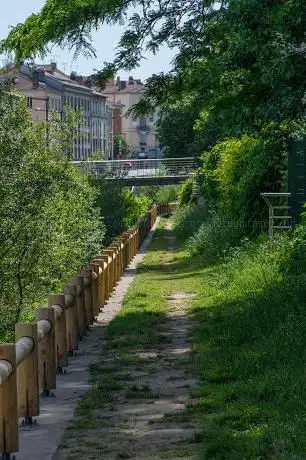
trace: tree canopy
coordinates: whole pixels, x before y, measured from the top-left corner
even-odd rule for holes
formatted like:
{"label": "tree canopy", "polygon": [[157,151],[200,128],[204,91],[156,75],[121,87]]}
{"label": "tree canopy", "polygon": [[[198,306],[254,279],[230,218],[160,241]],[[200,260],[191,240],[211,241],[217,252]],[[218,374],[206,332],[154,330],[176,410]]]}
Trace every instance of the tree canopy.
{"label": "tree canopy", "polygon": [[[292,139],[305,136],[306,70],[306,46],[305,42],[306,4],[303,0],[230,0],[215,2],[211,0],[107,0],[72,0],[68,2],[61,0],[48,0],[39,14],[31,16],[25,23],[13,28],[7,39],[2,42],[2,50],[15,51],[17,60],[30,58],[47,51],[50,44],[72,47],[78,52],[94,53],[90,39],[90,32],[106,23],[125,23],[127,27],[119,42],[115,60],[98,73],[97,80],[108,77],[121,68],[128,69],[136,67],[147,50],[158,52],[159,46],[165,43],[178,50],[171,70],[166,74],[153,75],[147,82],[145,96],[133,110],[139,115],[151,111],[154,106],[161,107],[162,117],[158,127],[162,143],[168,155],[202,155],[203,161],[210,161],[210,156],[219,151],[217,145],[230,139],[228,146],[234,146],[237,153],[246,146],[243,135],[252,139],[245,154],[250,159],[252,142],[261,146],[263,150],[257,158],[269,156],[271,161],[262,162],[262,168],[269,168],[258,176],[258,187],[250,196],[258,195],[261,186],[277,189],[281,187],[280,178],[284,176],[285,154]],[[253,208],[251,199],[247,209]],[[219,164],[214,165],[220,171]],[[254,173],[260,169],[256,167]]]}

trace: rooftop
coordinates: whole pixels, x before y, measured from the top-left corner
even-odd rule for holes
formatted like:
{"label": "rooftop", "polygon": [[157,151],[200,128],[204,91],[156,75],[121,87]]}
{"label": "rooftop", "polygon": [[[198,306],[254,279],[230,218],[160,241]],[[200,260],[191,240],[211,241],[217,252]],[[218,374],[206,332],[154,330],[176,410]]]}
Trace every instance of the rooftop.
{"label": "rooftop", "polygon": [[102,91],[102,93],[106,95],[130,93],[143,92],[145,87],[143,83],[139,79],[135,79],[131,76],[127,81],[125,80],[121,80],[119,76],[116,81],[114,80],[110,80],[106,83],[106,87]]}

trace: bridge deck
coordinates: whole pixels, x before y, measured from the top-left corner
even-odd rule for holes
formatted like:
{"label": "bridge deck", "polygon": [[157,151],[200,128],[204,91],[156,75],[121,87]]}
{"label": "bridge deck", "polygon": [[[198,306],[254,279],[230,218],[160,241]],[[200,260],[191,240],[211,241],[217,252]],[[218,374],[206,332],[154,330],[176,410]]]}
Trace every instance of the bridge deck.
{"label": "bridge deck", "polygon": [[163,158],[161,159],[116,160],[110,161],[77,161],[73,162],[78,168],[95,177],[103,177],[106,181],[121,180],[128,185],[160,185],[177,184],[187,179],[193,175],[197,167],[195,158]]}

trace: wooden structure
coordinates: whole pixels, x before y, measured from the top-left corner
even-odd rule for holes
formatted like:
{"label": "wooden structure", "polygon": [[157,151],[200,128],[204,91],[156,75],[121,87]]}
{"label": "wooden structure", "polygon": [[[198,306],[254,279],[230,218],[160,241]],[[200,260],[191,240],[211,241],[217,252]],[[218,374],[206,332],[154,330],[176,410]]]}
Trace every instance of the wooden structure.
{"label": "wooden structure", "polygon": [[168,214],[172,211],[174,204],[154,206],[139,223],[138,225],[115,238],[111,245],[94,258],[88,266],[66,286],[62,287],[62,293],[48,295],[48,306],[37,310],[37,323],[16,324],[16,342],[12,344],[0,344],[0,451],[2,458],[9,459],[12,453],[18,452],[18,421],[21,416],[26,424],[31,425],[34,417],[39,416],[39,396],[41,391],[46,397],[56,389],[56,375],[68,365],[68,356],[72,356],[78,347],[78,341],[83,339],[91,325],[111,295],[117,282],[151,230],[159,214]]}

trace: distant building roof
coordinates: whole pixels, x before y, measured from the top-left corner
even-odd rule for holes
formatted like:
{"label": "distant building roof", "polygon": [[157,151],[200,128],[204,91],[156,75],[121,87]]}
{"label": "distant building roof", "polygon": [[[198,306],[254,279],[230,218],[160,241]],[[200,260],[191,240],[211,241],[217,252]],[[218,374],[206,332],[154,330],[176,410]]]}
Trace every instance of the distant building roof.
{"label": "distant building roof", "polygon": [[145,88],[145,85],[138,79],[135,80],[133,77],[128,77],[130,78],[126,81],[127,80],[121,80],[119,76],[116,81],[114,80],[110,80],[106,82],[106,84],[105,88],[101,91],[102,93],[107,95],[114,94],[122,94],[131,93],[144,92]]}

